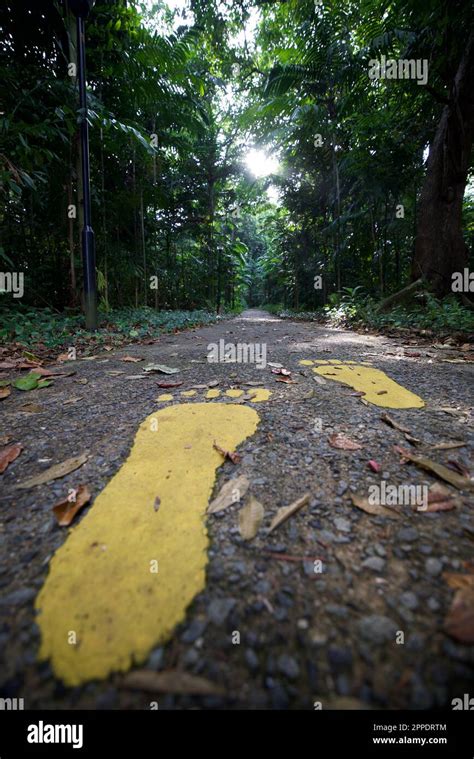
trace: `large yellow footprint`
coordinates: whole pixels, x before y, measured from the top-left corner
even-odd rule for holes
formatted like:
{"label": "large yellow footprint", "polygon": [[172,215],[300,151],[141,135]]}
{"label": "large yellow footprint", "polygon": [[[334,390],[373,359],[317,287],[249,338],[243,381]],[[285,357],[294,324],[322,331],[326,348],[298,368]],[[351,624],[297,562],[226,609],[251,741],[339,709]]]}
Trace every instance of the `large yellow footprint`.
{"label": "large yellow footprint", "polygon": [[114,671],[124,671],[134,664],[143,662],[153,647],[169,638],[175,626],[184,619],[186,608],[198,592],[204,588],[208,541],[204,517],[222,455],[213,446],[215,440],[224,450],[232,450],[256,430],[259,418],[255,410],[244,405],[200,403],[189,403],[160,409],[141,423],[128,459],[99,496],[89,512],[52,559],[48,577],[36,601],[42,638],[40,658],[50,659],[56,675],[71,686],[93,679],[104,678]]}
{"label": "large yellow footprint", "polygon": [[420,397],[395,382],[382,371],[371,366],[359,364],[352,361],[323,361],[301,360],[299,364],[313,367],[312,371],[328,379],[338,381],[351,387],[356,391],[365,392],[363,397],[368,403],[387,408],[422,408],[426,404]]}

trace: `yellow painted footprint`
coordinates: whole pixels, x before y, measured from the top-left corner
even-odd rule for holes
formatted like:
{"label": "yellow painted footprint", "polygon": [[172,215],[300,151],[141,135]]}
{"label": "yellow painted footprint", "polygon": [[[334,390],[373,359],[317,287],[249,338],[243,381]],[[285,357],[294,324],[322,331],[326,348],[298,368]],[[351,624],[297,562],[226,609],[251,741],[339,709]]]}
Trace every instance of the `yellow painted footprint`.
{"label": "yellow painted footprint", "polygon": [[[256,430],[260,417],[251,406],[232,403],[190,403],[163,407],[149,416],[139,427],[129,457],[95,501],[91,509],[52,558],[48,577],[36,600],[41,637],[40,659],[50,659],[56,675],[71,687],[92,679],[101,679],[116,671],[123,671],[144,661],[155,646],[168,640],[175,626],[184,620],[186,608],[205,586],[208,540],[205,524],[205,516],[217,469],[224,460],[214,446],[215,440],[222,449],[232,451]],[[272,393],[258,389],[259,400],[267,399]]]}
{"label": "yellow painted footprint", "polygon": [[338,361],[300,360],[300,365],[312,367],[312,371],[327,379],[337,381],[347,385],[360,392],[364,392],[364,400],[375,405],[388,408],[422,408],[426,404],[420,397],[400,385],[389,377],[384,372],[365,363],[357,363],[353,361]]}

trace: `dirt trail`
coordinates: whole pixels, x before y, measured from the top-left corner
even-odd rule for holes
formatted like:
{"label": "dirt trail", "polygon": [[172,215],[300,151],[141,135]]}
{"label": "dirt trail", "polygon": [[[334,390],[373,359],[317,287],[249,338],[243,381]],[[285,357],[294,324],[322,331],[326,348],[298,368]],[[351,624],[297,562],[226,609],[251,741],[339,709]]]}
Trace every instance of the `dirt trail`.
{"label": "dirt trail", "polygon": [[[433,485],[435,478],[410,463],[402,464],[393,446],[401,445],[446,465],[451,459],[468,468],[472,441],[472,367],[467,363],[444,363],[445,351],[407,346],[396,340],[278,319],[262,311],[250,310],[231,320],[175,335],[163,335],[152,345],[134,345],[92,360],[66,364],[77,372],[42,390],[13,394],[1,404],[2,433],[23,444],[24,451],[2,476],[0,502],[0,688],[2,696],[25,697],[25,708],[148,708],[153,695],[124,688],[122,674],[66,689],[46,662],[36,663],[41,631],[35,623],[34,601],[44,584],[52,555],[67,540],[67,531],[56,526],[50,507],[79,484],[87,482],[95,499],[125,462],[140,424],[155,411],[178,403],[239,403],[239,398],[225,395],[226,389],[249,391],[255,381],[272,392],[267,401],[243,401],[258,412],[259,426],[239,447],[240,462],[227,461],[219,468],[214,495],[228,479],[244,473],[250,482],[249,493],[265,506],[265,522],[254,540],[243,541],[238,528],[239,503],[207,519],[210,544],[204,584],[168,643],[155,648],[142,668],[158,671],[178,668],[207,679],[222,688],[222,694],[203,696],[159,694],[159,708],[313,708],[314,702],[336,707],[421,708],[449,707],[451,699],[473,691],[474,649],[448,636],[443,628],[454,594],[442,574],[471,570],[474,523],[472,495],[462,492],[456,510],[426,514],[404,504],[398,519],[369,515],[352,505],[351,492],[367,497],[372,485]],[[390,408],[362,403],[364,397],[332,376],[331,360],[347,374],[356,366],[379,369],[408,392],[426,404],[422,407]],[[207,362],[209,345],[227,344],[266,347],[266,361],[291,369],[294,385],[276,381],[282,377],[252,363]],[[57,481],[22,491],[14,486],[54,464],[85,451],[90,459],[81,469]],[[286,506],[309,491],[310,503],[269,535],[265,532],[279,507]],[[172,390],[157,386],[170,377],[158,374],[128,381],[148,363],[160,363],[181,370],[170,378],[184,384]],[[411,447],[404,434],[380,420],[386,412],[426,446]],[[339,432],[362,446],[355,450],[334,449],[327,440]],[[202,389],[184,398],[180,392],[217,381],[213,399]],[[456,440],[468,444],[460,449],[432,450],[434,444]],[[381,403],[393,392],[392,386],[375,392]],[[27,401],[42,407],[35,414],[20,409]],[[136,364],[119,361],[125,354],[145,359]],[[173,400],[157,402],[159,394],[172,394]],[[371,471],[370,459],[380,465],[380,472]],[[97,594],[108,593],[98,582]],[[117,526],[124,515],[117,509]],[[90,509],[83,509],[78,525]]]}

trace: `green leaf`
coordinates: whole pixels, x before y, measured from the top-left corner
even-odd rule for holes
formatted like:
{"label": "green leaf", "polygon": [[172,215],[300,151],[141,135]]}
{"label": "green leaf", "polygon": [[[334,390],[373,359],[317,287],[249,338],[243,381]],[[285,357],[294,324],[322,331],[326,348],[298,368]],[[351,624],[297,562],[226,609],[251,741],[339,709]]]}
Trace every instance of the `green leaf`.
{"label": "green leaf", "polygon": [[38,381],[42,375],[31,373],[25,377],[17,379],[12,385],[17,389],[23,391],[30,391],[38,387]]}
{"label": "green leaf", "polygon": [[38,389],[47,387],[52,384],[53,384],[53,380],[47,380],[43,379],[38,382],[37,387]]}

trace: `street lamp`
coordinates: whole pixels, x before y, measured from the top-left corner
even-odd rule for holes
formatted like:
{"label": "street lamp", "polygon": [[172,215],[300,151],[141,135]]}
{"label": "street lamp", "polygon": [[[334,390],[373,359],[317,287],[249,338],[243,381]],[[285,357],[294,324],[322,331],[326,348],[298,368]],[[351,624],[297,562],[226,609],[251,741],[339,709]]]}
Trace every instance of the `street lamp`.
{"label": "street lamp", "polygon": [[88,119],[86,89],[85,31],[85,20],[96,0],[69,0],[69,6],[76,17],[77,30],[79,94],[81,115],[81,126],[80,130],[81,140],[82,176],[84,209],[84,225],[82,231],[82,250],[86,329],[92,331],[97,330],[97,299],[95,249],[95,238],[91,223],[90,176]]}

